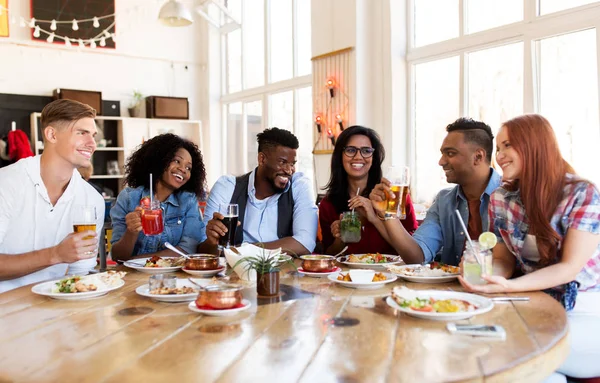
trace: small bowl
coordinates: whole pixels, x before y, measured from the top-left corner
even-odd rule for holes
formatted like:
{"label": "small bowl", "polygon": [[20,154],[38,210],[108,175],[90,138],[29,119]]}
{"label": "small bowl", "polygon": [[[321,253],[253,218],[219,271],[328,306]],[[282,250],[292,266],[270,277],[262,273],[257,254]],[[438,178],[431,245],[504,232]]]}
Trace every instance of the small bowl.
{"label": "small bowl", "polygon": [[375,274],[375,270],[357,269],[353,270],[350,270],[349,273],[352,282],[357,283],[371,283],[373,280]]}
{"label": "small bowl", "polygon": [[335,268],[335,259],[333,256],[325,255],[305,255],[300,257],[302,260],[302,270],[310,272],[324,272],[329,271]]}
{"label": "small bowl", "polygon": [[219,262],[219,257],[217,256],[206,254],[193,254],[195,255],[190,255],[188,259],[186,259],[184,268],[191,270],[212,270],[216,269],[220,267]]}
{"label": "small bowl", "polygon": [[200,291],[195,303],[199,306],[208,306],[217,309],[230,309],[240,304],[243,298],[241,291],[244,287],[242,285],[234,284],[222,284],[218,285],[212,285],[204,286]]}

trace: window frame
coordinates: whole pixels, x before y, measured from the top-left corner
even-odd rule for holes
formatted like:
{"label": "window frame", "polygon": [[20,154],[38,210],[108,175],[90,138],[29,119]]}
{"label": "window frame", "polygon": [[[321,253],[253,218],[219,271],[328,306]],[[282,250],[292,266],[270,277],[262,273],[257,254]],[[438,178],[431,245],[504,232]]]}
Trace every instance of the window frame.
{"label": "window frame", "polygon": [[[413,170],[416,164],[416,80],[415,65],[459,55],[459,116],[468,116],[468,79],[467,54],[516,42],[523,42],[523,113],[540,113],[540,86],[539,75],[540,67],[538,42],[543,39],[594,28],[596,33],[596,46],[599,98],[599,112],[600,110],[600,2],[580,6],[539,16],[539,0],[523,0],[523,20],[509,24],[470,34],[465,34],[466,24],[467,0],[459,0],[459,37],[419,47],[414,44],[415,0],[408,0],[407,5],[407,51],[406,55],[408,84],[407,95],[409,107],[407,116],[407,123],[409,127],[405,150],[407,151],[410,165]],[[414,175],[415,179],[419,177],[418,173]]]}

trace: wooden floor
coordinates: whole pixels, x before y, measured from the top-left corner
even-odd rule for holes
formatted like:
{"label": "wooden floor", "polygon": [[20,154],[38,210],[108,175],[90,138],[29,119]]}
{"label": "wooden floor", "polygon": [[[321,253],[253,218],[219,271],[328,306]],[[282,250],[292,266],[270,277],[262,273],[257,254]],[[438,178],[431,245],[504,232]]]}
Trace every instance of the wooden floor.
{"label": "wooden floor", "polygon": [[[417,319],[395,311],[384,302],[392,287],[405,282],[398,281],[377,290],[357,290],[345,288],[323,279],[298,276],[294,271],[282,276],[282,295],[275,299],[258,299],[252,286],[244,290],[244,296],[253,303],[251,309],[232,317],[210,317],[191,312],[185,303],[161,303],[136,295],[135,288],[147,282],[148,275],[132,271],[127,276],[125,286],[103,297],[73,302],[55,300],[33,294],[28,286],[0,295],[0,381],[31,382],[294,382],[373,382],[508,381],[531,382],[540,381],[560,365],[568,353],[566,313],[559,304],[543,292],[530,293],[531,302],[497,303],[492,312],[470,319],[471,323],[503,325],[507,332],[507,341],[484,340],[466,336],[449,335],[444,323]],[[460,291],[458,283],[431,285],[405,283],[410,288],[418,289],[431,288]],[[178,273],[179,278],[187,278],[188,274]]]}

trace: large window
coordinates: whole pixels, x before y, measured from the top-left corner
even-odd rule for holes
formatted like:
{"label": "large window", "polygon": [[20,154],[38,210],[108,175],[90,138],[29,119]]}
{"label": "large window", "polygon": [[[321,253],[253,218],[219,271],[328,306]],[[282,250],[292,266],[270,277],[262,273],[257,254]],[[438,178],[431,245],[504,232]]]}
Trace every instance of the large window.
{"label": "large window", "polygon": [[268,127],[276,127],[289,130],[297,136],[300,142],[297,171],[301,171],[313,179],[312,150],[313,144],[311,70],[311,0],[228,0],[226,4],[234,15],[240,15],[242,28],[228,33],[224,38],[224,47],[226,70],[224,89],[226,94],[222,99],[224,113],[227,117],[224,121],[224,157],[227,173],[238,175],[251,170],[257,165],[257,150],[256,135]]}
{"label": "large window", "polygon": [[508,0],[500,2],[492,0],[412,0],[409,15],[413,28],[407,55],[413,89],[409,93],[412,112],[409,119],[414,140],[411,152],[415,201],[429,203],[439,190],[447,185],[438,165],[439,148],[446,133],[444,127],[462,115],[487,122],[496,134],[504,121],[524,113],[539,113],[545,116],[554,127],[563,155],[581,175],[600,185],[600,175],[592,155],[600,146],[600,121],[598,64],[600,19],[600,1],[584,0]]}

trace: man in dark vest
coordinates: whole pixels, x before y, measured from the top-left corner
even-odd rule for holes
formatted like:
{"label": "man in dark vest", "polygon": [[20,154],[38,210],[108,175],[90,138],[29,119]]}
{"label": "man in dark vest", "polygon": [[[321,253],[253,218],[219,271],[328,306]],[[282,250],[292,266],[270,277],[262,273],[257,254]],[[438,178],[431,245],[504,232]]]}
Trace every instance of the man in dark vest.
{"label": "man in dark vest", "polygon": [[243,242],[260,243],[268,249],[282,248],[297,255],[310,254],[315,246],[317,230],[317,208],[314,203],[311,181],[300,172],[295,174],[298,139],[286,129],[270,128],[257,135],[258,147],[258,167],[251,172],[238,177],[226,175],[219,178],[211,190],[205,212],[205,219],[207,240],[198,246],[198,252],[218,254],[217,245],[220,237],[226,234],[227,228],[221,220],[225,217],[220,213],[219,206],[234,203],[239,204],[239,221],[241,225],[236,229],[235,245],[239,245]]}

